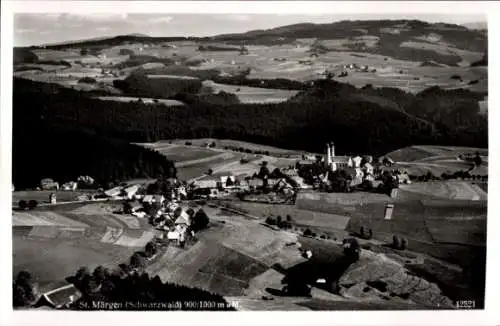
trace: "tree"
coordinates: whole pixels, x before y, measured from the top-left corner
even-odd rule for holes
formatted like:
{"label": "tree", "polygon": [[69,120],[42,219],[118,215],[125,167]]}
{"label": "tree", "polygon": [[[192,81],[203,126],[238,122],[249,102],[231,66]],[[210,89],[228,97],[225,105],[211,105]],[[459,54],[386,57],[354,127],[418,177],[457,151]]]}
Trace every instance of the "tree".
{"label": "tree", "polygon": [[292,222],[292,217],[290,215],[286,215],[286,221],[288,222]]}
{"label": "tree", "polygon": [[131,208],[131,203],[129,201],[125,201],[127,202],[124,202],[123,207],[123,212],[127,214],[128,214],[132,213]]}
{"label": "tree", "polygon": [[32,306],[35,302],[37,298],[38,294],[35,285],[33,281],[32,276],[28,271],[20,271],[17,276],[13,284],[13,303],[14,307],[25,307]]}
{"label": "tree", "polygon": [[267,166],[267,162],[265,161],[261,163],[263,164],[262,165],[259,171],[258,176],[258,177],[262,179],[267,178],[270,176],[270,172],[268,167]]}
{"label": "tree", "polygon": [[370,180],[364,179],[366,180],[363,180],[361,187],[366,190],[369,191],[373,189],[374,187],[374,185],[372,181]]}
{"label": "tree", "polygon": [[103,266],[99,265],[94,270],[92,275],[96,283],[99,284],[105,280],[108,275],[109,277],[109,271],[105,268]]}
{"label": "tree", "polygon": [[277,223],[275,219],[269,216],[268,216],[265,221],[266,224],[271,225],[276,225]]}
{"label": "tree", "polygon": [[147,257],[151,257],[155,255],[157,252],[157,245],[153,242],[148,242],[145,247],[145,253]]}
{"label": "tree", "polygon": [[195,232],[197,232],[207,227],[209,223],[209,218],[205,211],[203,209],[199,209],[194,216],[191,225],[191,229]]}
{"label": "tree", "polygon": [[213,171],[210,167],[207,172],[208,175],[212,175],[213,173]]}
{"label": "tree", "polygon": [[401,250],[405,250],[407,247],[408,242],[406,238],[402,238],[401,240],[400,247]]}
{"label": "tree", "polygon": [[18,205],[20,209],[25,210],[28,206],[27,202],[24,200],[20,200],[18,204]]}
{"label": "tree", "polygon": [[359,260],[360,250],[360,246],[358,241],[354,238],[343,239],[343,244],[344,254],[349,260],[354,262]]}
{"label": "tree", "polygon": [[312,232],[308,227],[305,231],[304,229],[303,235],[306,236],[311,236],[312,234]]}
{"label": "tree", "polygon": [[474,163],[477,167],[478,166],[482,165],[483,161],[480,155],[479,156],[479,152],[476,152],[474,159]]}
{"label": "tree", "polygon": [[277,216],[277,225],[280,226],[282,221],[282,217],[281,216]]}
{"label": "tree", "polygon": [[144,255],[141,253],[137,252],[133,254],[130,259],[130,266],[134,268],[142,268],[146,267],[146,261]]}
{"label": "tree", "polygon": [[399,249],[401,245],[401,242],[399,237],[395,235],[393,236],[392,247],[395,249]]}

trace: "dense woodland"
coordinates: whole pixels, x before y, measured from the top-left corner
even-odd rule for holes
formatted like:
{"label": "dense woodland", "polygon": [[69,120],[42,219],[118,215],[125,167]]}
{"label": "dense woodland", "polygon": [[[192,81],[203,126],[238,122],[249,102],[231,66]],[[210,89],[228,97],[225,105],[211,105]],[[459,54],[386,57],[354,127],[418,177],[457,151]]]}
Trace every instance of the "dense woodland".
{"label": "dense woodland", "polygon": [[[329,81],[317,81],[315,85],[286,102],[277,104],[247,104],[221,103],[209,104],[198,101],[181,108],[161,105],[146,105],[136,101],[131,103],[105,102],[91,98],[86,93],[51,85],[15,78],[14,91],[14,111],[26,129],[23,110],[38,110],[47,123],[85,129],[98,134],[131,142],[140,142],[174,138],[230,138],[286,148],[313,151],[322,151],[326,141],[335,141],[338,153],[357,153],[379,155],[403,147],[418,144],[487,147],[487,117],[479,115],[477,101],[485,95],[463,90],[447,91],[434,87],[415,95],[391,88],[376,89],[369,87],[360,90],[350,85]],[[170,94],[176,91],[167,90]]]}
{"label": "dense woodland", "polygon": [[[75,120],[71,121],[72,104],[67,102],[63,107],[57,107],[60,111],[54,110],[50,100],[40,102],[37,95],[50,93],[50,85],[40,91],[29,87],[18,87],[17,82],[14,90],[13,131],[13,182],[18,189],[38,186],[41,179],[48,177],[60,182],[75,180],[80,175],[90,175],[100,184],[105,185],[110,182],[115,182],[138,177],[175,176],[176,172],[173,163],[157,152],[140,147],[121,140],[112,133],[99,133],[99,129],[91,124],[79,123]],[[61,119],[53,114],[56,112],[71,119]],[[49,98],[58,98],[58,94],[46,95]]]}

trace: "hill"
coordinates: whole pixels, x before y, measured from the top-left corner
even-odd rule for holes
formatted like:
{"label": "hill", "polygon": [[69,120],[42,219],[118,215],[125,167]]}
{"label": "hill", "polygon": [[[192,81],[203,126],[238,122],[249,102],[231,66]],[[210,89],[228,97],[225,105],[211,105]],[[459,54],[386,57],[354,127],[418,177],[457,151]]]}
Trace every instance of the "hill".
{"label": "hill", "polygon": [[[74,111],[68,111],[66,106],[59,112],[54,112],[55,108],[38,103],[32,102],[33,91],[18,84],[14,89],[13,106],[13,184],[19,189],[38,186],[41,179],[49,177],[59,182],[74,180],[81,175],[91,175],[100,185],[106,185],[110,182],[124,181],[130,178],[153,177],[164,174],[174,176],[176,172],[173,162],[168,160],[162,155],[156,152],[118,139],[113,135],[100,133],[98,129],[90,129],[85,124],[71,123],[66,123],[53,119],[54,115],[63,114],[71,121],[77,120],[78,113]],[[50,91],[50,87],[46,91]]]}
{"label": "hill", "polygon": [[[395,89],[369,90],[359,90],[349,85],[331,81],[318,82],[289,101],[275,104],[214,104],[199,102],[187,105],[180,109],[159,104],[104,102],[80,92],[52,84],[39,83],[15,78],[14,84],[15,100],[14,112],[18,112],[17,105],[24,105],[26,110],[32,107],[44,108],[39,112],[48,123],[87,129],[98,134],[137,143],[154,142],[161,139],[189,138],[228,138],[284,148],[306,150],[312,152],[322,152],[324,142],[335,140],[338,153],[369,153],[373,155],[380,155],[393,150],[415,144],[444,145],[487,147],[487,117],[477,114],[478,106],[473,104],[477,93],[456,91],[430,90],[422,94],[412,95]],[[424,112],[415,108],[425,108]]]}
{"label": "hill", "polygon": [[[484,31],[473,30],[463,26],[452,24],[437,23],[433,24],[416,20],[363,20],[353,21],[348,20],[325,24],[317,24],[307,23],[284,26],[266,30],[257,30],[239,34],[218,35],[215,39],[221,41],[240,44],[267,44],[277,40],[288,43],[297,39],[316,38],[312,47],[319,51],[339,50],[380,54],[386,56],[404,60],[417,61],[432,60],[452,66],[456,65],[462,61],[460,50],[484,53],[487,45],[487,37]],[[324,40],[337,40],[335,47],[328,45]],[[451,51],[444,51],[439,48],[446,48]]]}
{"label": "hill", "polygon": [[[301,23],[264,30],[254,30],[243,33],[218,35],[210,38],[202,37],[152,37],[134,34],[56,44],[46,45],[46,49],[59,50],[78,47],[83,48],[100,48],[123,45],[127,43],[145,43],[156,44],[165,42],[184,41],[194,41],[203,43],[218,42],[240,45],[270,45],[300,43],[302,39],[314,39],[311,48],[312,52],[344,51],[377,54],[398,59],[413,61],[422,61],[429,60],[455,67],[465,61],[471,61],[469,57],[475,53],[482,54],[486,52],[487,44],[487,33],[484,29],[470,28],[461,25],[440,23],[429,23],[417,20],[346,20],[325,24]],[[228,45],[222,46],[209,45],[222,49],[227,49]]]}

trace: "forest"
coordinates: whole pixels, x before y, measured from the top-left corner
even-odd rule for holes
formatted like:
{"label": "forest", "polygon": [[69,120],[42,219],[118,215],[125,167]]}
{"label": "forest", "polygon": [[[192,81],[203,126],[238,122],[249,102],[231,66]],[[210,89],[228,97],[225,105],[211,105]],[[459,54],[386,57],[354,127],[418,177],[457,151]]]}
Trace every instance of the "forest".
{"label": "forest", "polygon": [[[43,103],[26,97],[33,96],[34,89],[30,91],[22,87],[15,87],[14,93],[13,128],[13,177],[13,183],[17,189],[33,188],[37,186],[42,178],[51,178],[59,182],[74,180],[81,175],[91,175],[100,185],[106,185],[111,182],[115,183],[132,178],[167,176],[176,176],[176,171],[173,163],[157,152],[133,145],[126,141],[119,139],[112,134],[100,134],[96,128],[76,123],[67,123],[62,120],[52,119],[50,102]],[[65,106],[66,115],[72,111],[70,106]]]}
{"label": "forest", "polygon": [[339,152],[371,152],[379,154],[405,146],[416,144],[443,145],[450,144],[466,146],[487,147],[487,118],[477,114],[478,106],[476,101],[484,95],[462,90],[445,91],[437,88],[429,89],[415,96],[396,89],[357,89],[350,85],[327,81],[317,82],[316,86],[281,104],[228,104],[210,105],[196,103],[181,110],[161,105],[152,106],[136,102],[132,103],[104,102],[87,97],[85,93],[51,85],[15,79],[15,92],[27,93],[31,95],[15,97],[29,107],[37,103],[44,108],[47,119],[85,127],[100,133],[132,142],[149,141],[172,138],[224,137],[257,142],[291,149],[318,150],[326,140],[335,138]]}
{"label": "forest", "polygon": [[[377,156],[399,148],[414,145],[446,145],[480,147],[484,148],[488,146],[487,116],[477,114],[479,109],[477,101],[485,95],[464,90],[443,90],[435,86],[415,95],[397,89],[387,88],[377,89],[370,87],[358,89],[351,85],[326,80],[315,82],[314,87],[309,87],[286,102],[277,104],[242,104],[229,97],[227,103],[222,96],[218,101],[192,101],[181,109],[160,104],[149,105],[136,101],[130,103],[102,101],[90,97],[87,93],[52,84],[41,83],[15,78],[14,83],[14,148],[16,181],[24,175],[53,171],[57,174],[60,168],[75,169],[81,157],[101,162],[94,166],[103,176],[117,174],[112,158],[115,155],[134,158],[126,168],[131,177],[141,173],[165,172],[170,164],[151,153],[141,150],[142,158],[137,156],[133,146],[122,144],[129,150],[109,151],[80,138],[77,143],[62,136],[54,126],[63,126],[69,130],[88,133],[89,137],[102,137],[129,142],[150,142],[162,139],[185,138],[229,138],[285,148],[317,152],[323,150],[325,141],[335,141],[338,154],[368,154]],[[189,98],[189,94],[197,90],[183,80],[181,85],[164,91],[172,94],[181,90],[174,98]],[[30,164],[35,157],[44,157],[44,161],[34,165]],[[76,166],[70,168],[69,159],[74,157]],[[139,172],[141,164],[150,167]],[[52,154],[54,163],[48,163]],[[47,130],[39,130],[45,125]],[[81,171],[91,175],[90,171]],[[54,142],[49,147],[48,141]]]}

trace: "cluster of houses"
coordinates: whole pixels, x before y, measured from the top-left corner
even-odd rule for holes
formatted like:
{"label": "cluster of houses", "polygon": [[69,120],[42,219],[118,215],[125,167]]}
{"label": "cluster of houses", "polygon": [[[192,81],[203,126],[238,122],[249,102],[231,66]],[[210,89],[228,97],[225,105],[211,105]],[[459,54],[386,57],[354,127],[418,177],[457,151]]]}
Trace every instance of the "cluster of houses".
{"label": "cluster of houses", "polygon": [[71,191],[75,191],[80,185],[80,188],[85,187],[91,186],[96,182],[93,178],[89,176],[79,176],[76,181],[70,181],[65,183],[61,185],[57,182],[50,178],[45,178],[40,181],[40,185],[39,190],[56,190]]}
{"label": "cluster of houses", "polygon": [[[333,142],[326,143],[326,150],[320,161],[326,169],[327,173],[320,178],[324,181],[328,180],[328,174],[340,170],[345,171],[352,179],[350,186],[356,186],[362,184],[365,179],[374,183],[382,171],[375,167],[375,163],[373,157],[368,155],[362,157],[360,156],[337,156],[335,153],[335,147]],[[397,169],[392,171],[395,179],[397,179],[399,184],[407,183],[407,184],[411,183],[408,173],[403,169]],[[297,163],[302,166],[314,164],[314,163],[318,162],[318,157],[313,155],[304,155],[302,160]],[[395,162],[389,157],[380,157],[377,162],[377,166],[391,167]],[[287,175],[294,176],[297,170],[293,169],[289,171],[284,171]]]}
{"label": "cluster of houses", "polygon": [[243,192],[257,192],[266,187],[271,190],[278,193],[282,193],[286,195],[290,195],[294,193],[298,185],[292,185],[291,179],[295,178],[300,182],[297,184],[304,184],[300,177],[295,174],[293,178],[288,178],[286,171],[282,170],[283,177],[267,177],[263,178],[255,177],[249,177],[241,178],[230,175],[217,177],[213,176],[207,176],[201,179],[194,181],[190,186],[189,191],[193,196],[195,198],[200,198],[211,199],[223,197],[231,194]]}

